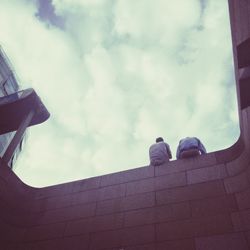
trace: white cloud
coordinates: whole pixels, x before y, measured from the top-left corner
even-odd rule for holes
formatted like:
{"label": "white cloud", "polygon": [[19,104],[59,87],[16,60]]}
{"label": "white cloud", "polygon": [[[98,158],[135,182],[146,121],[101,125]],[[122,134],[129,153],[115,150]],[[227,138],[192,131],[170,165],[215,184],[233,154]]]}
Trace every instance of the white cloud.
{"label": "white cloud", "polygon": [[171,146],[174,155],[178,140],[189,135],[199,136],[210,151],[230,146],[237,139],[237,112],[231,53],[231,42],[226,0],[218,2],[208,1],[202,15],[198,0],[183,1],[147,0],[120,0],[116,1],[108,0],[54,0],[55,10],[65,21],[65,29],[60,29],[42,22],[35,17],[37,6],[29,1],[21,0],[5,1],[0,2],[0,42],[13,63],[16,70],[22,81],[24,87],[34,87],[51,113],[51,119],[44,124],[30,129],[30,134],[25,147],[18,160],[16,172],[26,182],[35,186],[48,185],[141,166],[148,164],[148,148],[157,136],[164,136]]}

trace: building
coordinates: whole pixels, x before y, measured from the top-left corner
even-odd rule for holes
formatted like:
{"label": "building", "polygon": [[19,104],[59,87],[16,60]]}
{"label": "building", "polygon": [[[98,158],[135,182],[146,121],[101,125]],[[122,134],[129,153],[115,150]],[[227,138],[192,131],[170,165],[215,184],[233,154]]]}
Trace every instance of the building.
{"label": "building", "polygon": [[[2,250],[52,250],[56,249],[71,250],[189,250],[250,250],[250,244],[250,73],[250,14],[250,0],[229,0],[238,102],[241,135],[236,143],[227,149],[209,153],[195,158],[177,160],[155,167],[144,167],[78,181],[42,188],[33,188],[24,184],[8,167],[2,164],[0,168],[0,245]],[[55,162],[51,162],[51,169]]]}
{"label": "building", "polygon": [[[18,91],[19,90],[19,86],[14,72],[11,66],[11,64],[6,55],[1,47],[0,48],[0,97],[8,95]],[[0,157],[2,156],[14,135],[14,133],[6,133],[8,134],[0,135]],[[15,154],[8,165],[12,168],[14,167],[14,163],[18,155],[21,150],[23,141],[22,141],[20,145],[17,149]]]}

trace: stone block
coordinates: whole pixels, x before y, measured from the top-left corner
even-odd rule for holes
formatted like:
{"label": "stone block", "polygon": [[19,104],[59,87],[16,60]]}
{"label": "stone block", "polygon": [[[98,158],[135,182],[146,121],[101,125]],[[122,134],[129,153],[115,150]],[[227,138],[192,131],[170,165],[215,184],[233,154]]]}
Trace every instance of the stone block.
{"label": "stone block", "polygon": [[127,227],[137,226],[147,224],[159,223],[168,221],[181,220],[185,219],[190,217],[190,211],[189,204],[187,203],[179,203],[177,204],[148,208],[135,210],[127,212],[124,215],[124,226]]}
{"label": "stone block", "polygon": [[250,188],[247,189],[241,192],[235,194],[236,196],[237,201],[239,209],[242,210],[250,208]]}
{"label": "stone block", "polygon": [[114,199],[102,201],[97,202],[96,214],[98,215],[102,215],[106,214],[115,213],[122,211],[123,211],[122,204],[122,199],[120,198],[116,199]]}
{"label": "stone block", "polygon": [[145,245],[141,245],[131,246],[121,247],[113,249],[111,250],[156,250],[156,248],[155,244],[147,244]]}
{"label": "stone block", "polygon": [[100,186],[101,177],[92,177],[94,178],[90,178],[82,180],[81,180],[74,182],[73,191],[74,192],[79,192],[88,190],[93,189],[99,188]]}
{"label": "stone block", "polygon": [[241,137],[235,144],[228,148],[223,150],[218,151],[214,153],[215,155],[217,164],[220,164],[229,162],[237,158],[242,152],[244,148],[244,144],[242,140],[241,141]]}
{"label": "stone block", "polygon": [[149,208],[143,209],[133,210],[125,213],[124,216],[124,226],[127,227],[140,226],[138,225],[153,224],[155,221],[155,207],[151,208]]}
{"label": "stone block", "polygon": [[228,234],[218,235],[207,237],[196,238],[195,240],[196,246],[196,250],[246,250],[250,249],[248,248],[246,240],[243,233],[234,233],[232,234]]}
{"label": "stone block", "polygon": [[195,244],[194,239],[187,239],[183,240],[178,240],[162,242],[157,244],[156,250],[189,250],[196,250],[195,248]]}
{"label": "stone block", "polygon": [[101,188],[99,189],[98,200],[103,200],[117,198],[125,196],[126,192],[126,185],[124,184],[120,184],[118,185],[114,185],[106,187]]}
{"label": "stone block", "polygon": [[155,190],[159,190],[169,188],[181,186],[183,186],[187,185],[186,173],[185,172],[181,172],[179,173],[175,173],[161,176],[157,177],[155,177]]}
{"label": "stone block", "polygon": [[89,249],[92,250],[107,249],[111,249],[117,247],[121,247],[122,250],[123,232],[122,230],[113,230],[111,231],[98,232],[91,234],[90,239],[90,245]]}
{"label": "stone block", "polygon": [[94,216],[95,215],[96,203],[89,203],[87,204],[77,205],[64,208],[46,211],[41,217],[39,220],[40,225],[41,224],[46,224],[70,220],[77,219]]}
{"label": "stone block", "polygon": [[112,215],[107,215],[88,218],[86,219],[76,220],[68,222],[67,227],[66,225],[65,235],[68,236],[73,235],[88,234],[88,233],[101,231],[112,230],[121,228],[123,224],[123,214],[116,214]]}
{"label": "stone block", "polygon": [[227,163],[226,166],[227,171],[229,175],[229,176],[233,176],[240,173],[241,172],[245,170],[248,166],[250,162],[250,159],[249,154],[247,150],[244,150],[239,157],[232,161]]}
{"label": "stone block", "polygon": [[96,212],[98,215],[103,214],[115,213],[125,211],[149,207],[153,207],[155,204],[155,194],[154,192],[151,192],[147,193],[138,194],[130,196],[129,196],[122,198],[109,200],[97,202],[97,208]]}
{"label": "stone block", "polygon": [[217,165],[209,167],[201,168],[187,171],[187,180],[188,184],[192,184],[210,181],[224,178],[227,176],[226,169],[224,164],[220,164],[222,165]]}
{"label": "stone block", "polygon": [[155,168],[155,176],[165,175],[175,173],[193,169],[205,167],[215,165],[216,163],[216,158],[214,153],[210,153],[208,154],[202,155],[198,157],[190,158],[179,160],[169,162],[168,165],[163,165],[156,167]]}
{"label": "stone block", "polygon": [[145,245],[149,243],[153,243],[155,239],[155,230],[154,225],[146,225],[146,226],[127,228],[122,229],[113,231],[107,231],[95,233],[91,235],[91,241],[90,248],[91,250],[104,249],[109,249],[116,248],[120,247],[120,249],[125,249],[130,246],[139,245]]}
{"label": "stone block", "polygon": [[148,192],[150,193],[146,193],[130,196],[128,196],[122,199],[122,203],[121,205],[122,211],[126,211],[129,210],[142,208],[147,207],[151,207],[155,205],[155,193],[153,192]]}
{"label": "stone block", "polygon": [[235,198],[234,195],[222,195],[224,196],[220,196],[211,198],[195,200],[190,202],[193,217],[207,216],[210,215],[222,214],[234,212],[238,210],[237,203]]}
{"label": "stone block", "polygon": [[63,196],[48,197],[50,198],[35,201],[35,202],[39,207],[40,205],[40,211],[50,210],[53,209],[66,207],[70,206],[73,200],[74,195],[70,195],[72,194]]}
{"label": "stone block", "polygon": [[29,250],[58,250],[56,249],[65,250],[80,250],[85,249],[83,250],[88,250],[89,239],[89,235],[81,235],[79,236],[70,237],[55,239],[53,240],[37,241],[30,243],[23,244],[18,250],[22,249]]}
{"label": "stone block", "polygon": [[244,234],[248,244],[249,249],[250,247],[250,231],[245,231]]}
{"label": "stone block", "polygon": [[191,213],[189,203],[187,202],[180,202],[182,203],[171,204],[167,205],[159,206],[155,208],[155,222],[159,223],[168,221],[177,220],[182,220],[191,217]]}
{"label": "stone block", "polygon": [[35,227],[31,227],[27,229],[25,236],[26,241],[45,240],[52,239],[60,237],[62,237],[65,229],[65,223],[56,223],[54,224],[40,225]]}
{"label": "stone block", "polygon": [[241,219],[242,225],[244,230],[250,230],[250,208],[249,210],[245,210],[240,212],[239,213]]}
{"label": "stone block", "polygon": [[84,204],[88,203],[92,203],[97,201],[99,197],[99,194],[97,189],[93,189],[95,190],[90,190],[82,192],[72,194],[72,205]]}
{"label": "stone block", "polygon": [[244,226],[241,216],[239,212],[236,212],[231,214],[231,218],[233,225],[235,233],[236,232],[244,230]]}
{"label": "stone block", "polygon": [[241,191],[248,188],[249,186],[248,177],[246,173],[247,172],[242,172],[241,174],[231,177],[225,179],[224,182],[227,193],[233,193]]}
{"label": "stone block", "polygon": [[158,224],[156,225],[156,229],[157,241],[172,240],[182,239],[195,237],[202,236],[206,236],[223,233],[232,232],[233,228],[231,220],[230,215],[219,215],[215,216],[203,217],[198,218],[194,218],[186,220],[170,222]]}
{"label": "stone block", "polygon": [[165,204],[176,203],[184,201],[206,198],[217,196],[225,194],[225,191],[224,186],[222,181],[218,180],[216,181],[215,181],[190,185],[184,187],[180,187],[158,191],[156,191],[156,198],[157,204]]}
{"label": "stone block", "polygon": [[126,186],[126,194],[127,196],[130,195],[142,193],[154,191],[155,187],[154,182],[155,184],[155,179],[153,178],[146,178],[148,179],[144,179],[127,183]]}
{"label": "stone block", "polygon": [[125,171],[101,176],[101,186],[106,186],[123,183],[132,181],[139,180],[146,178],[154,177],[154,167],[145,166],[147,167],[143,167]]}

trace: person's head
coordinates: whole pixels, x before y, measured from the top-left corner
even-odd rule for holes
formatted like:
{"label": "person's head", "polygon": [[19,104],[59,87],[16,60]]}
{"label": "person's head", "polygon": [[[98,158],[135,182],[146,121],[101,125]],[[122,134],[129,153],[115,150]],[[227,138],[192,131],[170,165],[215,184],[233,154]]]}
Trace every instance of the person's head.
{"label": "person's head", "polygon": [[156,143],[161,142],[165,141],[164,140],[162,137],[158,137],[157,139],[156,137]]}

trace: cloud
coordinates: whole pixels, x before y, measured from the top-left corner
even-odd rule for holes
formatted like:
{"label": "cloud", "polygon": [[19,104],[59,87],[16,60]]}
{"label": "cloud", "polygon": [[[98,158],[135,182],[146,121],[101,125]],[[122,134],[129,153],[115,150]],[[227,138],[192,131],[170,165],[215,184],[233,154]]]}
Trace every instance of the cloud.
{"label": "cloud", "polygon": [[11,1],[3,0],[0,4],[0,43],[10,58],[21,81],[23,87],[34,87],[51,113],[51,118],[48,122],[30,129],[26,145],[17,162],[16,172],[25,182],[35,186],[49,185],[147,165],[148,161],[148,149],[157,136],[163,136],[171,146],[174,155],[179,139],[189,135],[199,136],[210,152],[230,146],[239,136],[237,113],[227,1],[207,1],[202,6],[198,0],[183,1],[143,0],[134,1],[130,0],[80,0],[52,0],[54,13],[65,23],[63,28],[37,18],[38,5],[36,1],[16,0]]}

